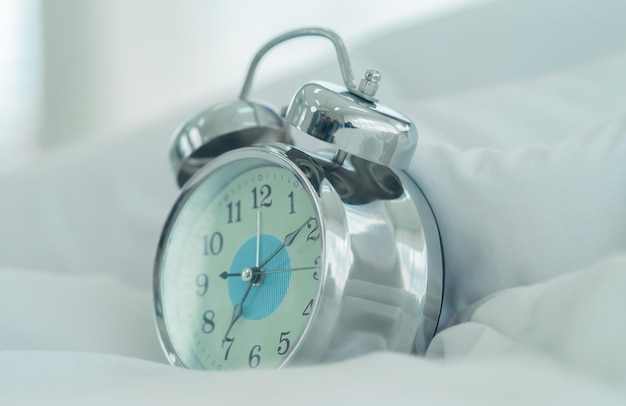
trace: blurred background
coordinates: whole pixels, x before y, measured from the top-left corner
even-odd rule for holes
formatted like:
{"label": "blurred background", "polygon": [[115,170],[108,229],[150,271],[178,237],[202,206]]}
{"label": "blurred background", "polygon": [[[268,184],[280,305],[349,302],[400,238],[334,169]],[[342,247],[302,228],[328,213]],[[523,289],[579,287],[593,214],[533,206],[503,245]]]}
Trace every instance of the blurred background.
{"label": "blurred background", "polygon": [[[305,26],[323,26],[333,29],[344,39],[348,50],[389,27],[446,13],[484,1],[478,0],[389,0],[383,1],[363,0],[302,2],[282,0],[266,1],[239,0],[233,1],[188,0],[183,2],[170,0],[157,2],[146,0],[0,0],[0,172],[25,162],[34,160],[43,153],[81,139],[106,136],[131,130],[175,109],[212,103],[214,95],[236,97],[251,59],[258,48],[270,38],[289,29]],[[271,58],[265,58],[257,74],[263,80],[277,80],[286,72],[303,65],[314,63],[319,56],[333,54],[330,42],[303,39],[277,48]]]}

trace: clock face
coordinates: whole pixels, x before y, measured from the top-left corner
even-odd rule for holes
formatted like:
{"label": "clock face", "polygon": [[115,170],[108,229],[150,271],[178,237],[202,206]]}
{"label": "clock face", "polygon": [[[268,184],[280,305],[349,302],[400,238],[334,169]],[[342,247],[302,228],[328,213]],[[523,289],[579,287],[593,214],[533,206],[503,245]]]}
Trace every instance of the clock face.
{"label": "clock face", "polygon": [[224,165],[199,181],[177,207],[163,236],[156,268],[156,303],[161,337],[171,362],[198,369],[223,369],[277,367],[282,364],[293,351],[307,327],[316,307],[320,288],[322,254],[321,227],[314,202],[300,180],[289,170],[276,164],[258,159],[242,159]]}

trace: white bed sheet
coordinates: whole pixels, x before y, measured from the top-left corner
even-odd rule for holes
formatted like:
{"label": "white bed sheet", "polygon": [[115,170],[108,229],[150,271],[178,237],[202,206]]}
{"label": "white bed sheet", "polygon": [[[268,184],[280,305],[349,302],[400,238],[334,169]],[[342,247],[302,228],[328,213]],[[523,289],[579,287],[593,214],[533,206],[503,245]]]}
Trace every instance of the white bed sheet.
{"label": "white bed sheet", "polygon": [[[489,4],[437,20],[399,28],[353,51],[353,64],[379,67],[384,73],[382,99],[415,119],[422,138],[410,171],[428,196],[441,229],[446,266],[445,302],[442,326],[424,358],[386,353],[377,354],[338,364],[288,370],[243,372],[222,374],[183,370],[165,365],[153,325],[151,286],[152,262],[160,228],[177,192],[166,161],[168,134],[188,115],[206,106],[194,106],[133,132],[79,144],[54,153],[35,164],[0,176],[0,404],[167,404],[184,401],[279,404],[359,403],[364,404],[424,402],[435,404],[626,404],[626,316],[626,103],[626,26],[620,22],[626,10],[623,2],[553,1],[511,1]],[[296,89],[288,78],[282,84],[259,86],[259,95],[273,97]],[[299,73],[299,81],[325,76],[327,67]]]}

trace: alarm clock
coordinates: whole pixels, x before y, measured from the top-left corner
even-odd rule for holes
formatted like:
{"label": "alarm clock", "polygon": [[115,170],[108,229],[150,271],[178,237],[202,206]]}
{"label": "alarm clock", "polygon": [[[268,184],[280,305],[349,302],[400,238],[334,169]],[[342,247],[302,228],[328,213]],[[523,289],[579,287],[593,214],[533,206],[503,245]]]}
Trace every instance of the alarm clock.
{"label": "alarm clock", "polygon": [[[303,28],[279,35],[264,45],[253,59],[239,99],[217,105],[197,114],[175,132],[169,153],[181,192],[166,221],[158,245],[154,269],[154,300],[157,330],[166,356],[172,365],[207,370],[273,368],[339,361],[379,350],[423,354],[437,328],[442,301],[444,272],[439,231],[429,203],[416,183],[404,172],[417,146],[417,132],[412,120],[377,101],[376,93],[382,75],[371,69],[356,86],[345,47],[337,34],[324,28]],[[345,85],[311,81],[299,88],[283,114],[264,102],[252,101],[248,96],[256,66],[268,50],[284,41],[303,36],[319,36],[329,39],[335,47]]]}

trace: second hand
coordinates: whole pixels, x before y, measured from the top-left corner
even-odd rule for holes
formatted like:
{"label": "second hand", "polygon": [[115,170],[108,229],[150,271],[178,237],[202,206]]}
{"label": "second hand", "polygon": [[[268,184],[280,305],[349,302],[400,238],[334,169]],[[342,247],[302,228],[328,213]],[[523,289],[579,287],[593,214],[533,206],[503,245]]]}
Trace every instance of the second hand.
{"label": "second hand", "polygon": [[261,213],[260,206],[257,212],[257,217],[256,232],[257,230],[256,239],[256,267],[260,267],[259,266],[260,257],[259,259],[260,252],[260,229],[261,217]]}

